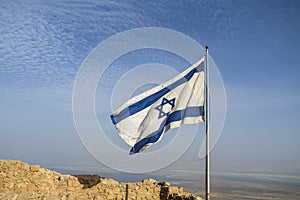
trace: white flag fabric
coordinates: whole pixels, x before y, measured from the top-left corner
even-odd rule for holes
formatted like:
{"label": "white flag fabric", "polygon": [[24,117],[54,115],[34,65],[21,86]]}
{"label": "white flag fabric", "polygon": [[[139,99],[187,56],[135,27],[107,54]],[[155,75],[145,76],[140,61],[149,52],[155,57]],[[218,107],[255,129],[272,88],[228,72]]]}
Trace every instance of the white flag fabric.
{"label": "white flag fabric", "polygon": [[172,79],[141,94],[132,98],[115,111],[111,116],[112,121],[116,128],[120,136],[125,142],[131,146],[130,154],[134,154],[144,150],[154,143],[158,142],[162,137],[162,135],[170,129],[179,127],[183,124],[194,124],[204,121],[204,57],[183,72]]}

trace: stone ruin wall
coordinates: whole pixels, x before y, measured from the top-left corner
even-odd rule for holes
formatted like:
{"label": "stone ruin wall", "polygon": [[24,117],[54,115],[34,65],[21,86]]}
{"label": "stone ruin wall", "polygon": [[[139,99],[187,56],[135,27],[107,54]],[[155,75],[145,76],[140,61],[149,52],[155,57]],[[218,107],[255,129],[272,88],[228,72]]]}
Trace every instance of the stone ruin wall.
{"label": "stone ruin wall", "polygon": [[42,168],[38,165],[29,165],[20,161],[6,160],[0,160],[0,199],[6,200],[17,199],[23,200],[26,199],[44,199],[46,200],[75,199],[124,200],[201,200],[201,198],[185,192],[184,192],[182,187],[171,186],[168,182],[158,182],[152,179],[147,179],[140,182],[132,183],[123,183],[107,178],[102,178],[96,175],[65,175],[48,169]]}

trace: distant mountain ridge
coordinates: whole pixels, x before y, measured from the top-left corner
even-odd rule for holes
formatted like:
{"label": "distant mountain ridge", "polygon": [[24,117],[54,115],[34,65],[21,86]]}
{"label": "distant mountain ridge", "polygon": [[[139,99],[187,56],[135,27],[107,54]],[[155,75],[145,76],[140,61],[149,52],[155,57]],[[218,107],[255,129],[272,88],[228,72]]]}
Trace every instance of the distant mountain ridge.
{"label": "distant mountain ridge", "polygon": [[66,199],[87,199],[120,200],[181,200],[202,200],[202,198],[193,195],[189,193],[184,192],[181,187],[170,186],[169,182],[158,182],[153,179],[147,179],[140,182],[132,183],[122,183],[109,178],[103,178],[97,175],[67,175],[58,173],[58,172],[43,168],[38,165],[32,165],[16,160],[0,160],[0,199],[6,200],[11,199],[43,199],[47,200]]}

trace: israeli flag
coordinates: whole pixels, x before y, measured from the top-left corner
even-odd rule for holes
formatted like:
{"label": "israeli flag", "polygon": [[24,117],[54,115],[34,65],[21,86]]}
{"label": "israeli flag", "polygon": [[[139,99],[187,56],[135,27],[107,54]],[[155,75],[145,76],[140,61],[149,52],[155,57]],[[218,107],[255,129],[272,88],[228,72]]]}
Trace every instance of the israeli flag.
{"label": "israeli flag", "polygon": [[143,93],[129,100],[114,112],[111,116],[112,121],[116,128],[120,136],[125,142],[131,146],[130,154],[134,154],[144,150],[161,139],[163,134],[170,129],[179,127],[183,124],[194,124],[204,121],[204,58],[203,58],[181,73],[174,78]]}

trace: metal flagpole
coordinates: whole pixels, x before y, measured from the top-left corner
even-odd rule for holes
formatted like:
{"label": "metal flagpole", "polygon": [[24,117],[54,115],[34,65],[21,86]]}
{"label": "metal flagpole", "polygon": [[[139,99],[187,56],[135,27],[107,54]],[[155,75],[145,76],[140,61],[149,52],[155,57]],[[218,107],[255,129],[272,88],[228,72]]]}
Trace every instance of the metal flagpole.
{"label": "metal flagpole", "polygon": [[210,114],[209,105],[209,78],[208,59],[208,46],[205,46],[206,52],[205,56],[206,64],[206,69],[205,67],[206,75],[206,114],[205,112],[206,120],[206,182],[206,200],[210,200],[210,164],[209,153],[210,149],[209,134],[209,126],[210,128],[209,119],[209,112]]}

